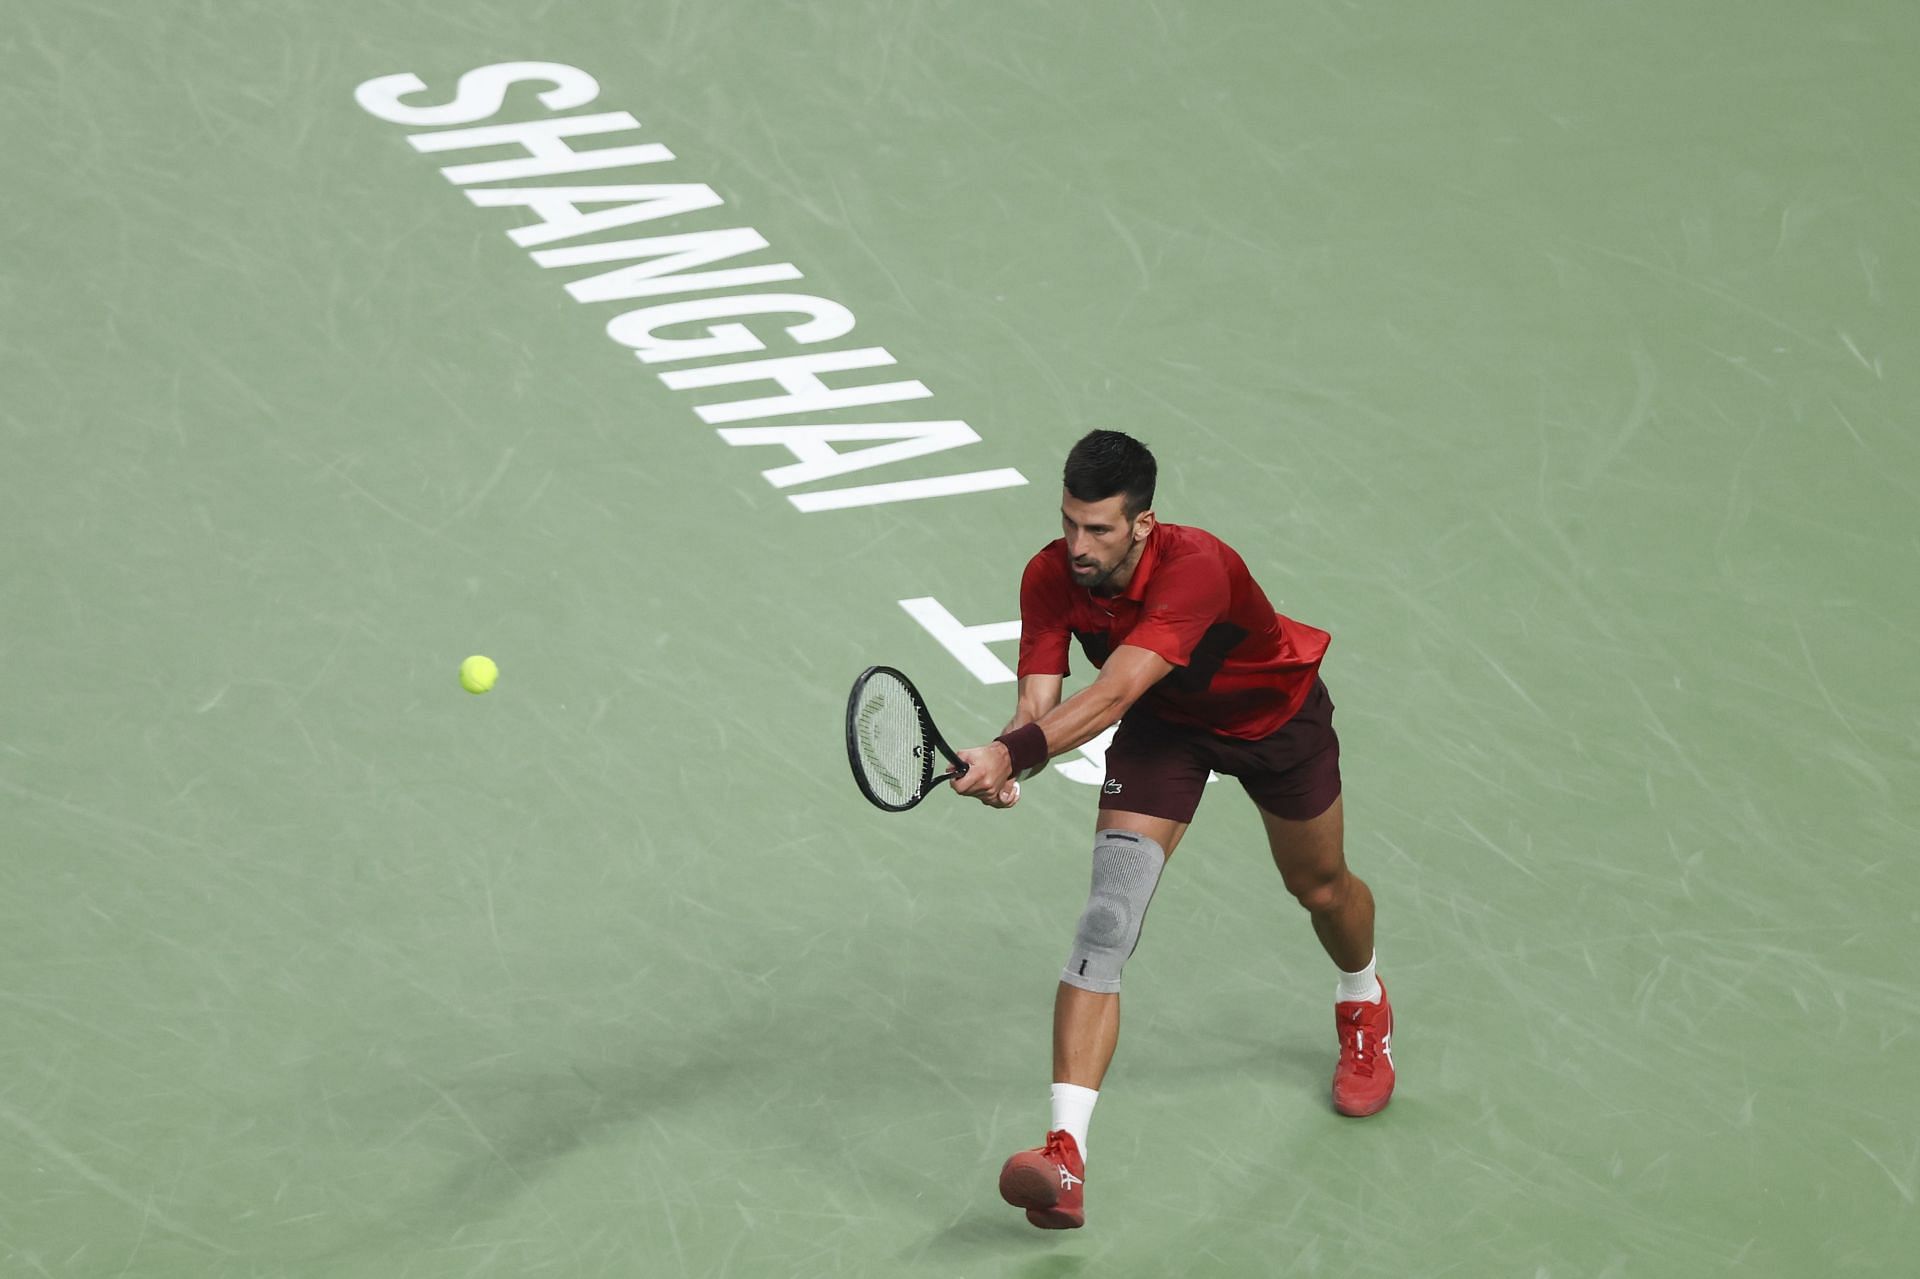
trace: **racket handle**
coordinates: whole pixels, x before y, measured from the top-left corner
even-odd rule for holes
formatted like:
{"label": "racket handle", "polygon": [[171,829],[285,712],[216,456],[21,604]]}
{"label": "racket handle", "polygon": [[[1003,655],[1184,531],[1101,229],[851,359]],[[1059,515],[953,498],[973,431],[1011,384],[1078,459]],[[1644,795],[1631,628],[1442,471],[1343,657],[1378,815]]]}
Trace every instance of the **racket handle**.
{"label": "racket handle", "polygon": [[[967,765],[962,761],[956,768],[934,779],[935,784],[950,781],[967,771]],[[1010,807],[1019,801],[1020,795],[1020,782],[1016,779],[1011,781],[1012,797],[1006,807]]]}

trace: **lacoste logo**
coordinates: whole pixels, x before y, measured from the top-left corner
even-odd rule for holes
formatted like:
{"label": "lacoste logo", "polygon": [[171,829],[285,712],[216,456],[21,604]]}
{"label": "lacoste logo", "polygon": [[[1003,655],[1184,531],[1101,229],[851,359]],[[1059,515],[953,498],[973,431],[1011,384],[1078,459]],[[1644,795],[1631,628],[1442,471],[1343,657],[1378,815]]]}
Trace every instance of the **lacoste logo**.
{"label": "lacoste logo", "polygon": [[1104,793],[1111,794],[1118,794],[1122,792],[1122,783],[1116,779],[1110,778],[1106,780],[1103,789]]}

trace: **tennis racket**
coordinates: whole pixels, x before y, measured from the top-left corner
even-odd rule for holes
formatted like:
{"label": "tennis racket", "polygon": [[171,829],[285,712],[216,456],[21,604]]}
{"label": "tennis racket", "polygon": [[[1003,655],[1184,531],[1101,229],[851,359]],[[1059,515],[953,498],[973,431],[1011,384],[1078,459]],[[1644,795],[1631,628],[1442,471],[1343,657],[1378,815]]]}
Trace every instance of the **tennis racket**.
{"label": "tennis racket", "polygon": [[[939,734],[920,695],[905,675],[889,666],[874,666],[861,673],[852,687],[846,710],[846,745],[853,776],[862,794],[874,805],[888,812],[906,811],[921,802],[937,784],[964,774],[968,767]],[[952,766],[938,777],[934,776],[936,753]]]}

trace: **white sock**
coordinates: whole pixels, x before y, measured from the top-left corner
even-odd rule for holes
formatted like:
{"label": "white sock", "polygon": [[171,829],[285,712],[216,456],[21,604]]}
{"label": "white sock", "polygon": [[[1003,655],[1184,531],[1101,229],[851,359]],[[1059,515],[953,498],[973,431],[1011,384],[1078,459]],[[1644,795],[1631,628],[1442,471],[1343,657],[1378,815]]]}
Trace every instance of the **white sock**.
{"label": "white sock", "polygon": [[1087,1154],[1087,1134],[1092,1113],[1099,1094],[1096,1090],[1066,1083],[1055,1082],[1051,1087],[1052,1122],[1049,1131],[1065,1130],[1073,1137],[1084,1161]]}
{"label": "white sock", "polygon": [[1361,970],[1350,973],[1339,969],[1336,1002],[1361,1002],[1378,1003],[1383,991],[1376,977],[1376,957],[1370,957],[1368,964]]}

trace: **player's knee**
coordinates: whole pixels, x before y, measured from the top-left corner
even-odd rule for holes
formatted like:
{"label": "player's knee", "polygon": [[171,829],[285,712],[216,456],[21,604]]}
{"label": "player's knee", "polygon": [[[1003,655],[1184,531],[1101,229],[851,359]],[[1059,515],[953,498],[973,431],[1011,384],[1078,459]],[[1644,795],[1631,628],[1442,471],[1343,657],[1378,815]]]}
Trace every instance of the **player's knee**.
{"label": "player's knee", "polygon": [[1337,910],[1345,898],[1351,876],[1343,866],[1334,873],[1286,877],[1286,885],[1301,906],[1313,915],[1324,915]]}
{"label": "player's knee", "polygon": [[1103,893],[1091,897],[1079,921],[1076,936],[1090,947],[1109,951],[1123,946],[1132,934],[1133,914],[1130,904],[1125,898],[1108,893]]}
{"label": "player's knee", "polygon": [[1079,919],[1072,950],[1061,977],[1067,984],[1096,993],[1118,992],[1123,966],[1137,944],[1144,917],[1165,861],[1165,852],[1156,841],[1134,832],[1107,830],[1098,832],[1094,849],[1092,882],[1088,902]]}

